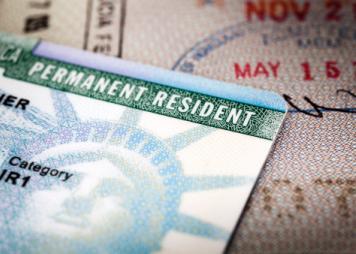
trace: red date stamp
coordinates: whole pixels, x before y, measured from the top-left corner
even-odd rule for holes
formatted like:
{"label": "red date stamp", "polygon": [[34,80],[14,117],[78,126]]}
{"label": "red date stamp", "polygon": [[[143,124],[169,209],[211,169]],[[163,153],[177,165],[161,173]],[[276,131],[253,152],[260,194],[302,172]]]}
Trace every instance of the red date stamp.
{"label": "red date stamp", "polygon": [[305,21],[309,17],[313,10],[314,4],[322,4],[322,13],[318,14],[324,21],[333,22],[338,22],[344,20],[345,11],[352,11],[353,19],[356,20],[356,2],[350,1],[333,0],[317,1],[312,1],[282,0],[249,0],[245,2],[245,12],[246,20],[250,22],[253,21],[259,21],[261,22],[269,20],[277,22],[283,22],[291,18],[301,22]]}
{"label": "red date stamp", "polygon": [[[266,78],[279,78],[284,65],[281,61],[259,61],[256,63],[239,63],[235,62],[233,65],[236,79]],[[325,79],[336,80],[342,77],[346,71],[349,76],[349,68],[345,68],[345,64],[341,65],[338,61],[332,60],[328,60],[316,66],[310,62],[306,61],[300,63],[299,67],[299,71],[301,76],[304,81],[314,81],[316,76]],[[349,62],[349,67],[353,68],[354,76],[355,81],[356,79],[356,61]]]}

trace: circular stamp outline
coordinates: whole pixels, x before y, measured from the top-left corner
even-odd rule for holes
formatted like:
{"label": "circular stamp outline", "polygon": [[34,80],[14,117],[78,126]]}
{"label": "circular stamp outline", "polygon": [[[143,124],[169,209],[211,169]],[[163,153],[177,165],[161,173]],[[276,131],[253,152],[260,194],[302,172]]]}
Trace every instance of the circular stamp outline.
{"label": "circular stamp outline", "polygon": [[[275,28],[268,23],[258,24],[254,24],[246,22],[239,22],[220,29],[206,37],[202,39],[197,41],[194,45],[185,51],[178,59],[174,64],[171,69],[175,71],[180,71],[190,73],[194,73],[194,69],[197,63],[216,50],[222,47],[230,42],[250,33],[260,32],[259,28],[263,26],[265,30],[266,27],[274,29]],[[332,112],[334,111],[326,107],[315,107],[303,110],[303,111],[308,113],[321,112]],[[310,26],[320,32],[320,28],[324,27],[325,24],[321,23],[316,23],[314,24],[309,24],[306,28]],[[352,114],[356,109],[355,107],[345,107],[340,109]],[[288,112],[291,113],[303,113],[299,110],[295,109],[289,109]],[[352,40],[356,41],[356,32],[354,32]],[[285,40],[293,39],[293,37],[287,37],[282,39]],[[335,26],[331,26],[330,29],[331,30],[335,28]],[[346,28],[349,26],[342,26]],[[306,31],[309,32],[309,29]]]}

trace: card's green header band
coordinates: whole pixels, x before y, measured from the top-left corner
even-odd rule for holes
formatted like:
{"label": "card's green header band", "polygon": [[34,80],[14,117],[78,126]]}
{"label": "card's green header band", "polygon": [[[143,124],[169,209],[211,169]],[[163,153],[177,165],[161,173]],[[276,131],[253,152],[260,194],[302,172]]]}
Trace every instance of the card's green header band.
{"label": "card's green header band", "polygon": [[284,116],[282,112],[223,99],[181,89],[175,88],[120,75],[110,73],[36,56],[32,54],[32,47],[20,45],[15,42],[5,41],[0,37],[0,67],[5,69],[4,76],[10,78],[27,82],[104,101],[175,118],[257,137],[272,140],[277,133]]}

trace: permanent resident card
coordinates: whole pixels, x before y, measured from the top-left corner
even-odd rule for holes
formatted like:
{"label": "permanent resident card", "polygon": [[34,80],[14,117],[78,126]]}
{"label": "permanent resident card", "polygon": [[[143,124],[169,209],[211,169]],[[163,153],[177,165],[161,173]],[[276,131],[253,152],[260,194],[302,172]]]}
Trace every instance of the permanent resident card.
{"label": "permanent resident card", "polygon": [[284,100],[274,93],[170,71],[25,38],[0,33],[0,232],[0,253],[220,253],[224,251],[283,121],[286,112]]}

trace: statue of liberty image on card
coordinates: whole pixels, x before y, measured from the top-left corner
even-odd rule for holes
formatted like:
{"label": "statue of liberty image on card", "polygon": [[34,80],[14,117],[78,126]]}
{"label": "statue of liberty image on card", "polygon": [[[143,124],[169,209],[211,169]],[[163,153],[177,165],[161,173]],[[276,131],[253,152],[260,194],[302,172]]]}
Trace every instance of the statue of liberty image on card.
{"label": "statue of liberty image on card", "polygon": [[0,40],[0,198],[0,253],[223,253],[280,128],[286,111],[283,99],[274,93],[178,73],[28,39],[1,33]]}

